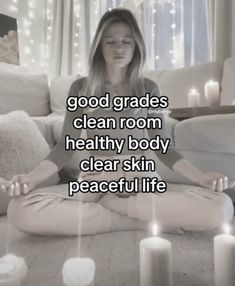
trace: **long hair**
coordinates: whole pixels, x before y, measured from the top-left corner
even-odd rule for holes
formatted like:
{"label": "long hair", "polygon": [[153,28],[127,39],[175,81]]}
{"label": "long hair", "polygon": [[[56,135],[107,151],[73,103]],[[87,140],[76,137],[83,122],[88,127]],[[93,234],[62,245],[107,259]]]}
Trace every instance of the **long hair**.
{"label": "long hair", "polygon": [[128,9],[116,8],[106,12],[102,17],[99,23],[93,40],[91,46],[89,53],[89,68],[88,77],[84,89],[85,94],[88,96],[93,96],[96,92],[101,94],[104,89],[105,73],[105,61],[102,53],[101,42],[104,33],[107,28],[113,23],[124,23],[128,25],[132,33],[135,43],[135,48],[132,60],[129,64],[127,70],[127,78],[129,82],[132,92],[137,95],[143,95],[144,90],[143,81],[143,77],[142,73],[146,58],[146,49],[144,41],[136,20],[132,13]]}

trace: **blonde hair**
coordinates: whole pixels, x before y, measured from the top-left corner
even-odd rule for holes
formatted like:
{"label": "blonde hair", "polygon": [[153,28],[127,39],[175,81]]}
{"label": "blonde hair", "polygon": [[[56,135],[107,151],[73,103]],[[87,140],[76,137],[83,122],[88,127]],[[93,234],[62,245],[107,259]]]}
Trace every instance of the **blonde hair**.
{"label": "blonde hair", "polygon": [[129,63],[127,71],[127,76],[131,89],[136,95],[144,93],[143,78],[142,73],[146,58],[146,50],[143,38],[135,18],[129,10],[120,8],[117,8],[110,11],[107,11],[102,17],[99,23],[93,40],[91,46],[89,53],[89,68],[88,77],[84,89],[84,93],[88,96],[93,96],[96,92],[101,95],[104,89],[105,61],[102,53],[101,42],[104,33],[107,28],[113,23],[124,23],[128,25],[131,31],[136,44],[133,57],[131,62]]}

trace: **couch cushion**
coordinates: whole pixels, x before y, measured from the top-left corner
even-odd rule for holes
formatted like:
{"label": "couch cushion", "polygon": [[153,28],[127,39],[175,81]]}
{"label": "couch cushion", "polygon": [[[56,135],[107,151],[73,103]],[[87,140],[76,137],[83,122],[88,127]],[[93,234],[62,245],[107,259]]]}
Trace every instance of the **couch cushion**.
{"label": "couch cushion", "polygon": [[0,69],[0,114],[5,114],[11,111],[18,110],[22,110],[26,111],[29,115],[34,116],[44,116],[50,114],[49,99],[49,89],[47,81],[47,77],[44,75],[33,75],[17,73],[1,71]]}
{"label": "couch cushion", "polygon": [[56,142],[54,136],[53,127],[56,122],[64,118],[65,117],[53,114],[49,114],[51,115],[41,117],[37,116],[38,117],[31,117],[31,118],[37,125],[42,134],[46,140],[51,149],[52,148],[53,148]]}
{"label": "couch cushion", "polygon": [[222,82],[221,105],[230,105],[235,99],[235,57],[231,58],[229,58],[225,61],[224,66]]}
{"label": "couch cushion", "polygon": [[69,90],[71,86],[71,85],[76,79],[80,77],[81,76],[61,76],[63,77],[58,77],[52,80],[50,87],[50,101],[52,113],[63,115],[65,114],[66,104],[66,100],[68,96]]}
{"label": "couch cushion", "polygon": [[144,75],[154,80],[158,84],[161,94],[162,95],[166,95],[169,99],[169,107],[173,108],[184,107],[188,107],[188,99],[187,95],[189,91],[193,86],[193,80],[196,87],[201,95],[201,101],[200,105],[203,106],[205,105],[204,92],[204,87],[205,83],[211,79],[216,81],[221,82],[222,72],[222,67],[219,63],[215,62],[210,62],[212,63],[199,64],[191,67],[187,67],[179,69],[172,70],[158,71],[147,71]]}
{"label": "couch cushion", "polygon": [[196,151],[216,153],[222,153],[235,154],[235,114],[221,114],[219,115],[214,115],[202,116],[184,120],[177,124],[174,131],[175,141],[176,149],[188,151],[192,150]]}
{"label": "couch cushion", "polygon": [[10,64],[8,63],[0,62],[0,70],[5,72],[9,72],[18,73],[25,74],[29,72],[29,69],[25,67],[23,67],[19,65]]}

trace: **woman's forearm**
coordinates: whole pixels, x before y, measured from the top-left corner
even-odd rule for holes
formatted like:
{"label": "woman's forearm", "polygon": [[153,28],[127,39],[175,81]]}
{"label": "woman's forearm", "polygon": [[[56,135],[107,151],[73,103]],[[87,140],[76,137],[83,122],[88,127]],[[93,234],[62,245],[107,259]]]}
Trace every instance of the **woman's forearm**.
{"label": "woman's forearm", "polygon": [[27,174],[33,181],[37,182],[41,182],[48,178],[57,172],[58,172],[58,168],[56,164],[55,164],[49,160],[43,160],[43,161]]}
{"label": "woman's forearm", "polygon": [[203,174],[199,169],[192,165],[189,161],[184,158],[179,160],[172,166],[172,168],[173,170],[188,178],[189,179],[194,182],[200,182],[203,176]]}

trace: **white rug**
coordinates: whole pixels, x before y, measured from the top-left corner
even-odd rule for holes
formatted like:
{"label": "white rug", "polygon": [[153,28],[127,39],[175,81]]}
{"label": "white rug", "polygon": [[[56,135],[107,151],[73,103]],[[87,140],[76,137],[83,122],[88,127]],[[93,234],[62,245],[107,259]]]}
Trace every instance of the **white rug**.
{"label": "white rug", "polygon": [[[125,231],[82,237],[82,257],[91,257],[96,262],[95,286],[139,286],[139,241],[149,235],[147,233],[140,231],[123,232]],[[28,275],[22,286],[63,286],[61,273],[62,267],[66,259],[76,256],[77,238],[57,238],[33,236],[21,233],[10,226],[9,252],[25,257],[29,270]],[[222,231],[217,230],[212,232],[190,233],[182,235],[162,235],[172,242],[173,249],[174,277],[174,286],[214,286],[213,269],[213,237]],[[0,217],[0,257],[6,253],[6,217]],[[235,229],[235,219],[231,225]]]}

